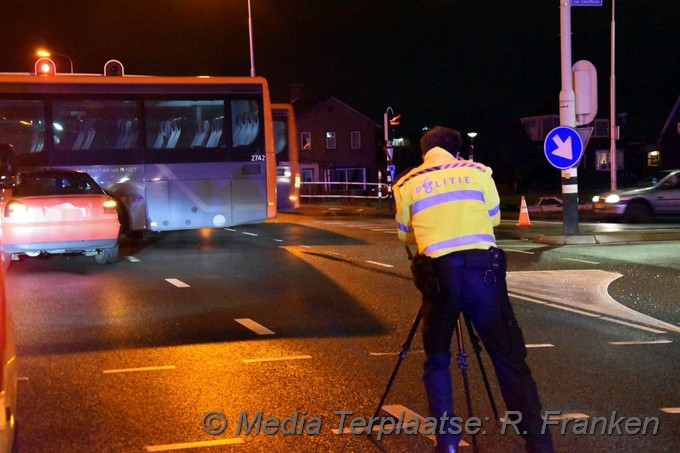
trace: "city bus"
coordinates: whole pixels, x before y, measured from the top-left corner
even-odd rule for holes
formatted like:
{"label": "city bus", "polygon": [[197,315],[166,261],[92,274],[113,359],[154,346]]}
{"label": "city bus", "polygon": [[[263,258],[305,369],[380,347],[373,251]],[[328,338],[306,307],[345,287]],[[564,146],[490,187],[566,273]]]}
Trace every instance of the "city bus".
{"label": "city bus", "polygon": [[282,211],[293,210],[299,208],[301,180],[299,165],[299,145],[294,110],[292,104],[272,104],[272,113],[275,143],[277,182],[277,210]]}
{"label": "city bus", "polygon": [[35,74],[0,73],[0,143],[13,145],[19,169],[74,169],[87,172],[118,204],[122,230],[126,233],[224,227],[263,221],[276,216],[276,166],[270,98],[266,79],[259,77],[180,77],[124,75],[123,66],[111,59],[102,74],[59,74],[48,66],[45,75],[40,75],[37,62]]}

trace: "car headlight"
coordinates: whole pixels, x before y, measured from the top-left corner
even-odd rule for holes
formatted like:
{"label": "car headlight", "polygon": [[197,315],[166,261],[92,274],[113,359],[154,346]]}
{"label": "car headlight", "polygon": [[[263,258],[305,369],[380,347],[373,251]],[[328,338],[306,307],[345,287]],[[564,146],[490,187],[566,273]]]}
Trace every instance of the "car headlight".
{"label": "car headlight", "polygon": [[615,194],[611,194],[606,197],[605,200],[606,203],[617,203],[621,200],[620,199],[619,195]]}
{"label": "car headlight", "polygon": [[592,202],[595,203],[599,202],[600,198],[600,196],[598,195],[596,195],[592,197]]}

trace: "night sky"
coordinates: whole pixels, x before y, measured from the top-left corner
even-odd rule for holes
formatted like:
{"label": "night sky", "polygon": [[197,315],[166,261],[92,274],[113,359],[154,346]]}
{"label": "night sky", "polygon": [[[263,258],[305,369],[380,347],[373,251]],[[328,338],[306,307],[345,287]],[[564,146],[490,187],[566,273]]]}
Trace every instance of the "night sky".
{"label": "night sky", "polygon": [[[333,94],[381,124],[387,106],[402,114],[403,132],[418,131],[422,126],[443,124],[467,130],[481,129],[506,118],[558,113],[560,81],[560,0],[251,0],[256,74],[267,77],[274,101],[288,102],[290,84],[302,84],[309,99]],[[107,59],[117,59],[124,63],[126,74],[181,75],[250,75],[247,0],[4,0],[0,1],[0,71],[31,71],[38,46],[71,56],[76,72],[101,72]],[[616,112],[627,112],[629,126],[655,139],[680,92],[680,0],[617,0],[616,5]],[[611,0],[603,0],[603,7],[572,7],[572,61],[591,60],[599,71],[599,117],[609,117],[610,34]],[[55,62],[67,72],[68,61],[55,55]]]}

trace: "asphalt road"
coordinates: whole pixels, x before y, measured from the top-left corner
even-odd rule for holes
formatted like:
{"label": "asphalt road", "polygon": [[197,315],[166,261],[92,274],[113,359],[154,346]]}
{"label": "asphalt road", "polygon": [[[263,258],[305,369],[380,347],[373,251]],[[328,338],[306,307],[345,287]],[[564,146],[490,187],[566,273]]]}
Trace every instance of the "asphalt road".
{"label": "asphalt road", "polygon": [[[25,260],[7,274],[7,290],[17,329],[19,375],[18,444],[19,452],[158,451],[189,447],[204,451],[430,451],[432,439],[407,427],[401,434],[387,434],[379,441],[360,434],[337,434],[334,430],[360,426],[375,410],[419,306],[418,293],[411,284],[407,260],[388,216],[327,211],[281,215],[275,221],[225,230],[176,232],[153,236],[144,242],[123,242],[120,261],[112,266],[97,265],[92,258],[77,256]],[[677,299],[680,270],[679,245],[671,241],[600,245],[553,245],[534,242],[508,221],[498,232],[499,244],[509,253],[509,289],[529,347],[529,361],[540,390],[558,451],[677,451],[680,447],[680,394]],[[413,424],[428,416],[421,382],[422,346],[416,335],[380,416],[405,413]],[[482,451],[511,452],[523,450],[520,437],[495,425],[477,362],[468,348],[473,407],[483,429],[475,437]],[[457,413],[466,415],[460,372],[454,369]],[[504,409],[493,378],[492,387],[501,415]],[[646,434],[636,427],[637,422],[648,424]],[[493,372],[482,352],[485,371]],[[466,452],[473,437],[466,434]]]}

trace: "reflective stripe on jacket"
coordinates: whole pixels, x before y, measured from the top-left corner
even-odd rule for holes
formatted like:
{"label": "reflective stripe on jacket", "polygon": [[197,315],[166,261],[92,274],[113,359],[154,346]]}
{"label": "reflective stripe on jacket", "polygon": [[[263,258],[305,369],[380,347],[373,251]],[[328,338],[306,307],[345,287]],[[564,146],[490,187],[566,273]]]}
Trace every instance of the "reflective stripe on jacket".
{"label": "reflective stripe on jacket", "polygon": [[399,238],[408,243],[416,243],[420,252],[432,257],[437,257],[456,251],[471,249],[486,249],[495,245],[494,227],[500,223],[499,195],[490,168],[476,162],[457,159],[444,149],[436,147],[426,153],[424,163],[397,180],[393,190],[396,206],[396,218]]}

